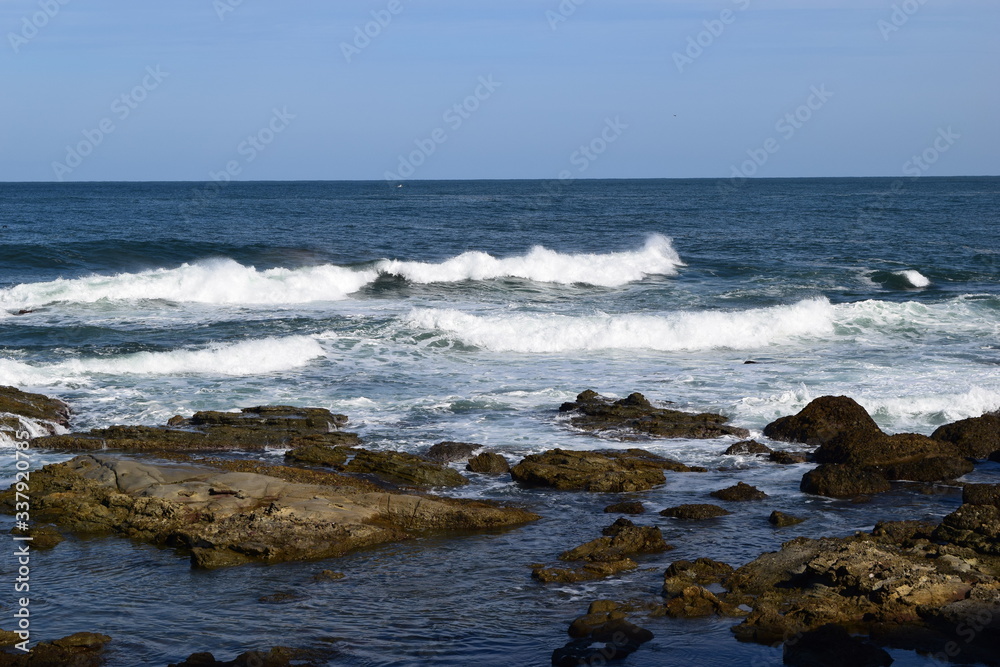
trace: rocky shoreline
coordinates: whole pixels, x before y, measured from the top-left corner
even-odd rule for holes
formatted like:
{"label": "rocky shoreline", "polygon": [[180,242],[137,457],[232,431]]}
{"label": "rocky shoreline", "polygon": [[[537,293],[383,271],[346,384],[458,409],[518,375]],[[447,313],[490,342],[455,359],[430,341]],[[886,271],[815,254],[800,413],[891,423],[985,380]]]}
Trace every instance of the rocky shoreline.
{"label": "rocky shoreline", "polygon": [[[776,451],[718,415],[677,412],[636,393],[615,401],[588,390],[553,414],[554,423],[632,448],[554,449],[515,461],[473,443],[441,442],[422,454],[368,449],[360,436],[345,430],[350,419],[319,408],[264,406],[174,417],[161,427],[121,426],[69,434],[70,406],[48,397],[0,387],[0,429],[10,431],[29,419],[34,426],[33,448],[78,454],[31,473],[33,533],[51,548],[66,534],[125,537],[187,553],[195,569],[335,558],[356,550],[431,535],[515,529],[539,519],[546,509],[441,496],[468,484],[471,476],[507,477],[523,487],[582,493],[618,493],[634,499],[607,506],[607,515],[622,515],[588,543],[564,546],[557,564],[534,563],[525,576],[540,585],[598,580],[639,569],[655,555],[672,549],[657,526],[637,524],[646,510],[640,494],[668,483],[668,477],[707,471],[648,451],[635,444],[657,438],[740,438],[726,454],[764,457],[777,466],[812,462],[799,487],[803,493],[862,502],[903,482],[963,486],[963,504],[937,524],[914,521],[881,522],[870,532],[814,539],[798,538],[741,566],[702,558],[675,561],[664,571],[660,599],[595,601],[569,628],[569,642],[552,652],[553,665],[592,665],[627,657],[653,638],[640,619],[731,617],[736,640],[783,646],[786,665],[890,664],[883,647],[913,650],[958,661],[1000,663],[1000,486],[956,482],[985,459],[1000,461],[1000,415],[990,414],[941,426],[930,435],[883,433],[861,406],[848,397],[825,396],[763,428],[770,441],[801,444],[802,452]],[[736,479],[709,494],[718,505],[698,501],[657,510],[656,516],[706,526],[745,507],[766,503],[768,494]],[[65,639],[37,645],[31,654],[0,653],[0,665],[101,664],[103,641]],[[194,654],[182,665],[323,664],[327,658],[280,647],[225,663],[208,654]],[[284,466],[225,455],[277,449],[286,449]],[[776,528],[798,524],[802,518],[775,510],[768,519]],[[15,502],[13,488],[0,493],[0,511],[12,514]]]}

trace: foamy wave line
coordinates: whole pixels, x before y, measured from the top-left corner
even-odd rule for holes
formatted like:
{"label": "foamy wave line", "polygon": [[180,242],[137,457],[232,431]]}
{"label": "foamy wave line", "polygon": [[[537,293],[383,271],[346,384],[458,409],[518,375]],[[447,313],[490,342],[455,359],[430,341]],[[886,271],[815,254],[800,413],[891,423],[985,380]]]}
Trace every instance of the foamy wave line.
{"label": "foamy wave line", "polygon": [[548,353],[613,349],[641,349],[661,351],[689,351],[721,348],[739,350],[757,349],[799,337],[832,335],[834,328],[834,307],[824,299],[812,299],[789,305],[735,312],[721,311],[700,311],[655,315],[632,314],[618,315],[570,316],[553,314],[473,315],[454,310],[419,309],[412,312],[406,319],[407,324],[416,328],[440,331],[455,336],[464,343],[495,351],[534,353]]}
{"label": "foamy wave line", "polygon": [[253,376],[295,369],[307,365],[311,360],[325,355],[323,348],[314,338],[306,336],[258,339],[229,344],[217,344],[199,349],[187,349],[164,352],[141,352],[105,358],[72,359],[52,364],[33,364],[0,358],[0,375],[6,383],[17,385],[49,385],[86,382],[94,375],[114,375],[118,376],[139,375],[161,376],[198,374],[216,376]]}
{"label": "foamy wave line", "polygon": [[615,287],[641,280],[650,275],[674,275],[683,263],[667,237],[657,234],[649,237],[642,251],[601,254],[562,254],[540,246],[533,247],[526,255],[508,258],[496,258],[484,252],[467,252],[439,264],[382,260],[376,267],[383,273],[401,276],[416,283],[456,282],[468,280],[487,280],[501,278],[518,278],[540,282],[563,284],[577,283],[607,287]]}
{"label": "foamy wave line", "polygon": [[576,316],[528,313],[493,315],[476,315],[449,309],[416,309],[405,318],[405,324],[419,329],[437,331],[468,345],[499,352],[552,353],[572,351],[613,350],[692,351],[716,349],[754,350],[797,341],[822,339],[854,342],[891,337],[909,338],[934,334],[995,335],[1000,326],[995,310],[977,308],[974,302],[958,299],[940,304],[903,303],[872,301],[833,305],[823,297],[786,305],[740,311],[689,311],[659,315],[639,314]]}
{"label": "foamy wave line", "polygon": [[185,303],[267,305],[294,304],[343,300],[385,274],[398,275],[414,283],[442,283],[510,277],[559,284],[584,283],[597,286],[616,287],[654,275],[674,275],[683,264],[668,238],[654,234],[640,251],[602,254],[563,254],[538,246],[521,256],[499,259],[483,252],[467,252],[440,263],[430,263],[382,260],[369,268],[359,269],[333,265],[261,270],[227,259],[208,260],[171,269],[158,269],[134,273],[24,284],[0,291],[0,311],[28,310],[56,302],[87,303],[111,301],[164,300]]}

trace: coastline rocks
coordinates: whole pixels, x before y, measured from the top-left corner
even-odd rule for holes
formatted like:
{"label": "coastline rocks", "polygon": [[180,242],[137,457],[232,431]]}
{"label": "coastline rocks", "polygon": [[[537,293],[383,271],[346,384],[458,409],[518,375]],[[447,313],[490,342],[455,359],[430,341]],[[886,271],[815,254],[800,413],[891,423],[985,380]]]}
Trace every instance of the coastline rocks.
{"label": "coastline rocks", "polygon": [[636,526],[628,519],[620,519],[603,530],[604,536],[564,552],[558,556],[560,560],[581,562],[582,566],[571,568],[557,568],[535,567],[532,572],[532,577],[544,583],[556,582],[567,583],[594,580],[639,567],[629,556],[641,554],[659,553],[674,548],[664,542],[660,529],[656,527]]}
{"label": "coastline rocks", "polygon": [[806,520],[803,518],[797,517],[778,511],[773,511],[768,519],[769,523],[779,528],[800,524]]}
{"label": "coastline rocks", "polygon": [[963,488],[963,503],[978,505],[992,505],[1000,507],[1000,484],[966,484]]}
{"label": "coastline rocks", "polygon": [[30,526],[28,530],[22,531],[15,527],[10,532],[12,535],[25,536],[31,537],[30,547],[33,549],[52,549],[65,539],[54,526],[50,525],[35,524]]}
{"label": "coastline rocks", "polygon": [[743,482],[740,482],[736,485],[723,489],[711,492],[711,496],[721,500],[735,502],[742,502],[760,500],[767,498],[767,494],[754,487]]}
{"label": "coastline rocks", "polygon": [[625,615],[612,600],[600,600],[591,603],[587,614],[574,620],[569,627],[568,634],[574,639],[561,648],[554,650],[552,657],[552,665],[559,667],[576,667],[580,665],[596,665],[625,658],[654,637],[653,633],[626,620]]}
{"label": "coastline rocks", "polygon": [[431,446],[424,455],[425,458],[433,462],[442,464],[455,462],[466,461],[470,458],[475,451],[482,448],[482,445],[448,441],[444,441]]}
{"label": "coastline rocks", "polygon": [[881,473],[871,468],[838,464],[822,464],[804,475],[800,485],[800,490],[806,493],[836,498],[847,498],[884,492],[891,489],[891,484]]}
{"label": "coastline rocks", "polygon": [[97,667],[104,664],[103,650],[105,645],[113,640],[107,635],[85,632],[81,632],[49,642],[40,642],[28,652],[7,653],[0,651],[0,667]]}
{"label": "coastline rocks", "polygon": [[301,444],[286,452],[284,458],[288,463],[296,465],[324,466],[334,468],[339,470],[343,468],[353,451],[350,447],[336,446],[331,446],[317,442],[309,441],[309,442]]}
{"label": "coastline rocks", "polygon": [[645,513],[645,508],[642,502],[638,501],[624,501],[619,503],[611,504],[604,508],[604,513],[616,513],[633,515],[637,515]]}
{"label": "coastline rocks", "polygon": [[568,420],[573,427],[599,434],[609,435],[626,440],[645,437],[707,439],[731,435],[746,438],[749,434],[748,430],[726,425],[729,419],[721,415],[710,413],[695,414],[655,407],[641,393],[632,393],[626,398],[615,401],[588,390],[578,395],[576,401],[562,404],[559,410],[564,413],[573,413]]}
{"label": "coastline rocks", "polygon": [[662,510],[658,513],[666,517],[670,517],[687,520],[702,520],[720,517],[731,514],[728,510],[713,504],[682,504],[682,505]]}
{"label": "coastline rocks", "polygon": [[574,451],[555,449],[539,454],[529,455],[511,469],[512,479],[528,486],[548,487],[563,490],[582,490],[598,492],[620,492],[643,491],[665,483],[664,470],[683,472],[701,472],[703,468],[689,467],[680,463],[639,449],[594,451]]}
{"label": "coastline rocks", "polygon": [[[920,636],[934,640],[925,649],[940,652],[951,638],[934,629],[935,619],[960,617],[973,599],[975,608],[1000,615],[1000,559],[976,553],[953,543],[939,544],[926,540],[927,526],[914,521],[880,524],[872,534],[858,534],[848,538],[796,539],[784,544],[780,551],[763,555],[735,571],[724,583],[731,596],[745,600],[752,610],[746,619],[732,630],[739,640],[773,644],[833,623],[855,632],[878,633],[880,643],[907,648],[906,637]],[[994,641],[971,635],[962,651],[975,651],[976,641]],[[936,539],[948,538],[938,530],[934,535]],[[954,623],[949,631],[953,636],[957,631]],[[990,506],[965,506],[994,509]]]}
{"label": "coastline rocks", "polygon": [[484,452],[470,458],[466,466],[467,471],[481,474],[494,475],[501,475],[510,473],[510,466],[507,460],[502,456],[498,454],[490,452]]}
{"label": "coastline rocks", "polygon": [[932,537],[957,545],[970,548],[980,553],[1000,556],[1000,507],[993,505],[964,504],[944,518]]}
{"label": "coastline rocks", "polygon": [[796,415],[782,417],[764,427],[763,432],[765,436],[778,441],[797,442],[815,446],[824,446],[843,433],[851,433],[861,437],[874,438],[883,435],[880,429],[864,408],[851,398],[844,396],[823,396],[812,401]]}
{"label": "coastline rocks", "polygon": [[735,443],[726,449],[723,453],[725,455],[769,455],[774,451],[769,447],[753,440],[746,440]]}
{"label": "coastline rocks", "polygon": [[33,445],[42,448],[72,451],[116,450],[135,451],[262,451],[269,447],[296,446],[298,438],[309,438],[303,444],[338,446],[359,444],[360,440],[356,434],[338,431],[347,421],[347,416],[333,414],[323,408],[301,408],[285,406],[260,406],[242,409],[239,413],[217,412],[198,412],[188,419],[173,417],[165,427],[134,426],[114,426],[103,429],[94,429],[89,432],[41,437],[33,440]]}
{"label": "coastline rocks", "polygon": [[662,594],[666,597],[674,597],[682,594],[686,588],[696,585],[704,586],[721,582],[735,570],[727,564],[707,558],[699,558],[694,561],[682,560],[674,562],[665,570]]}
{"label": "coastline rocks", "polygon": [[[292,482],[267,474],[224,471],[204,465],[153,464],[93,454],[81,455],[65,463],[49,465],[32,473],[33,519],[51,522],[78,533],[113,534],[190,551],[194,567],[217,567],[258,561],[271,563],[339,556],[353,549],[414,537],[415,531],[480,529],[519,525],[539,518],[531,512],[487,503],[369,491],[367,487],[347,478],[342,485],[332,473],[314,473],[305,477],[330,481],[323,484]],[[14,492],[9,489],[0,494],[0,510],[14,512]],[[255,462],[254,468],[267,471],[268,467]],[[295,470],[275,467],[276,474]]]}
{"label": "coastline rocks", "polygon": [[329,650],[299,649],[284,647],[274,647],[267,651],[248,651],[239,655],[232,661],[217,661],[212,653],[204,652],[193,654],[181,663],[172,663],[167,667],[293,667],[317,667],[328,664],[335,653]]}
{"label": "coastline rocks", "polygon": [[941,426],[932,433],[931,438],[953,444],[962,455],[977,459],[988,459],[992,454],[1000,452],[1000,413],[987,413],[980,417],[965,419]]}
{"label": "coastline rocks", "polygon": [[20,428],[19,420],[2,417],[4,413],[21,416],[39,422],[40,425],[51,433],[56,433],[56,425],[68,428],[71,412],[69,406],[65,403],[57,399],[53,399],[43,395],[25,392],[10,386],[0,386],[0,426],[16,430]]}
{"label": "coastline rocks", "polygon": [[894,662],[893,658],[884,650],[859,638],[850,635],[846,629],[834,624],[828,624],[811,631],[804,633],[793,641],[786,642],[783,648],[783,663],[795,667],[887,667]]}
{"label": "coastline rocks", "polygon": [[719,599],[716,595],[701,586],[689,585],[682,590],[679,594],[667,600],[664,604],[664,615],[675,618],[698,618],[716,615],[723,616],[737,616],[741,615],[735,608]]}
{"label": "coastline rocks", "polygon": [[423,458],[412,454],[392,451],[374,451],[357,449],[354,457],[344,469],[345,472],[360,474],[373,474],[388,481],[408,486],[429,487],[452,487],[465,485],[470,482],[458,472],[450,468],[430,462]]}

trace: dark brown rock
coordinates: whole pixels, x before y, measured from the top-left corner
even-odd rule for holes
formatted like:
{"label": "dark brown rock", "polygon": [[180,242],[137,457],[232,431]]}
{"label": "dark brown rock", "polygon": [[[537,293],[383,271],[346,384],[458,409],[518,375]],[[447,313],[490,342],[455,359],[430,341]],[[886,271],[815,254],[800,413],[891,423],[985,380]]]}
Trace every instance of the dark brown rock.
{"label": "dark brown rock", "polygon": [[966,484],[963,488],[963,503],[975,505],[992,505],[1000,507],[1000,484]]}
{"label": "dark brown rock", "polygon": [[855,636],[851,636],[846,629],[834,624],[828,624],[798,636],[783,645],[783,663],[795,667],[887,667],[893,663],[893,658],[884,650]]}
{"label": "dark brown rock", "polygon": [[45,550],[53,548],[63,541],[63,537],[53,525],[35,524],[25,531],[20,530],[15,527],[10,531],[11,535],[32,537],[29,545],[31,549],[41,549]]}
{"label": "dark brown rock", "polygon": [[738,615],[736,611],[718,598],[715,594],[700,586],[691,585],[682,589],[680,593],[666,601],[664,605],[664,611],[667,616],[678,618],[697,618],[715,615],[728,616]]}
{"label": "dark brown rock", "polygon": [[773,450],[769,447],[753,440],[745,440],[733,444],[725,450],[724,455],[767,455],[771,454]]}
{"label": "dark brown rock", "polygon": [[806,452],[773,451],[768,457],[771,462],[777,463],[783,465],[793,465],[807,462],[809,460],[809,456]]}
{"label": "dark brown rock", "polygon": [[564,552],[559,556],[560,560],[571,561],[606,562],[619,561],[636,554],[657,553],[674,548],[666,544],[659,527],[635,526],[623,518],[622,523],[617,522],[605,530],[605,536]]}
{"label": "dark brown rock", "polygon": [[324,444],[301,444],[285,453],[285,459],[289,464],[298,465],[323,466],[342,470],[348,459],[356,451],[349,447],[331,446]]}
{"label": "dark brown rock", "polygon": [[678,506],[662,510],[658,513],[663,516],[688,520],[704,520],[729,515],[730,512],[718,506],[710,504],[685,504]]}
{"label": "dark brown rock", "polygon": [[574,583],[602,579],[626,571],[635,569],[639,566],[634,560],[627,558],[618,561],[604,562],[585,562],[581,567],[559,568],[551,568],[542,566],[533,568],[532,577],[543,583]]}
{"label": "dark brown rock", "polygon": [[974,465],[969,459],[949,456],[931,456],[913,461],[884,466],[880,466],[880,470],[887,479],[925,482],[946,481],[954,480],[974,470]]}
{"label": "dark brown rock", "polygon": [[1000,413],[987,413],[980,417],[965,419],[939,427],[930,435],[933,439],[945,441],[953,444],[959,451],[961,455],[983,460],[996,452],[1000,452]]}
{"label": "dark brown rock", "polygon": [[664,470],[683,472],[704,471],[704,469],[691,467],[639,449],[596,451],[575,451],[556,449],[541,454],[529,455],[511,469],[512,478],[516,481],[531,486],[542,486],[565,490],[584,490],[598,492],[627,492],[647,490],[665,482]]}
{"label": "dark brown rock", "polygon": [[625,501],[612,504],[604,508],[604,513],[617,513],[622,514],[637,515],[645,513],[645,507],[641,501]]}
{"label": "dark brown rock", "polygon": [[635,439],[641,437],[706,439],[730,435],[745,437],[749,435],[748,430],[727,425],[728,417],[711,413],[693,414],[654,406],[641,394],[635,393],[617,401],[603,397],[592,391],[586,391],[578,395],[576,402],[563,404],[559,411],[573,413],[569,423],[576,428],[605,435],[611,435],[623,439]]}
{"label": "dark brown rock", "polygon": [[664,574],[663,595],[667,597],[673,597],[679,595],[687,588],[693,585],[708,585],[722,582],[727,577],[735,570],[727,564],[706,558],[699,558],[694,561],[683,560],[672,563],[666,570]]}
{"label": "dark brown rock", "polygon": [[0,413],[9,413],[45,422],[51,422],[64,427],[68,427],[71,412],[67,404],[57,399],[53,399],[43,395],[24,392],[9,386],[0,386]]}
{"label": "dark brown rock", "polygon": [[885,492],[891,489],[891,484],[876,468],[850,465],[832,464],[823,464],[805,474],[800,485],[802,492],[836,498],[848,498],[868,494]]}
{"label": "dark brown rock", "polygon": [[485,452],[470,458],[466,468],[468,471],[481,474],[496,475],[503,475],[510,473],[510,466],[506,458],[498,454],[490,452]]}
{"label": "dark brown rock", "polygon": [[1000,507],[993,505],[982,505],[965,504],[944,518],[934,534],[935,539],[972,549],[983,554],[1000,555]]}
{"label": "dark brown rock", "polygon": [[448,441],[433,444],[423,456],[429,460],[438,463],[447,463],[463,461],[467,461],[475,451],[482,448],[482,445]]}
{"label": "dark brown rock", "polygon": [[737,502],[760,500],[767,498],[767,494],[752,486],[740,481],[737,485],[712,492],[710,495],[721,500]]}
{"label": "dark brown rock", "polygon": [[359,449],[344,470],[349,473],[372,474],[392,482],[408,486],[425,487],[452,487],[468,484],[468,480],[456,471],[450,468],[430,462],[423,458],[412,454],[390,451],[372,451]]}
{"label": "dark brown rock", "polygon": [[799,524],[806,520],[803,518],[797,517],[778,511],[773,511],[769,517],[768,521],[773,525],[780,528]]}
{"label": "dark brown rock", "polygon": [[794,416],[782,417],[764,427],[764,435],[775,440],[790,442],[799,442],[815,446],[823,446],[842,434],[847,433],[857,436],[872,438],[882,435],[881,431],[862,406],[847,396],[824,396],[814,400]]}
{"label": "dark brown rock", "polygon": [[97,667],[105,663],[103,652],[104,646],[113,640],[109,636],[93,633],[82,632],[49,642],[40,642],[28,652],[0,653],[0,666],[5,667]]}
{"label": "dark brown rock", "polygon": [[300,649],[284,647],[274,647],[267,651],[248,651],[241,654],[231,661],[216,660],[212,653],[205,652],[193,654],[181,663],[173,663],[168,667],[319,667],[329,664],[334,652],[330,650],[308,649]]}

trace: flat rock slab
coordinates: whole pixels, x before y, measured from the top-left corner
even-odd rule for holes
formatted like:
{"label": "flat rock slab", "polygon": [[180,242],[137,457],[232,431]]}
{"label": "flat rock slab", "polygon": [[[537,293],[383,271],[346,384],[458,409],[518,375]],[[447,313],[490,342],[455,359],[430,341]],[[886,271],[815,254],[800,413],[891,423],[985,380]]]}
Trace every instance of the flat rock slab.
{"label": "flat rock slab", "polygon": [[127,451],[263,451],[269,447],[348,446],[360,443],[358,435],[338,430],[349,421],[345,415],[338,415],[321,408],[299,408],[287,406],[258,406],[235,412],[197,412],[191,418],[173,417],[164,427],[146,426],[117,426],[85,432],[35,438],[33,443],[36,447],[68,451],[122,450]]}
{"label": "flat rock slab", "polygon": [[511,469],[511,475],[514,480],[529,486],[549,487],[564,490],[583,490],[597,492],[620,492],[643,491],[665,483],[664,470],[683,472],[704,472],[705,468],[691,467],[640,449],[589,451],[577,451],[554,449],[541,454],[529,455]]}
{"label": "flat rock slab", "polygon": [[[537,515],[519,509],[478,502],[383,492],[372,492],[348,483],[341,485],[300,483],[261,473],[227,471],[201,465],[156,463],[89,454],[32,473],[33,517],[77,532],[116,534],[148,542],[190,550],[194,566],[209,567],[240,564],[254,561],[275,562],[339,556],[353,549],[413,537],[418,531],[483,529],[517,525],[537,519]],[[9,489],[0,496],[0,508],[12,512],[14,493]]]}
{"label": "flat rock slab", "polygon": [[576,428],[625,440],[631,440],[651,437],[705,439],[727,436],[748,437],[750,433],[745,429],[727,425],[728,418],[718,414],[708,413],[695,414],[655,406],[640,393],[632,393],[626,398],[615,401],[588,390],[578,395],[575,402],[563,403],[559,412],[570,413],[569,423]]}

